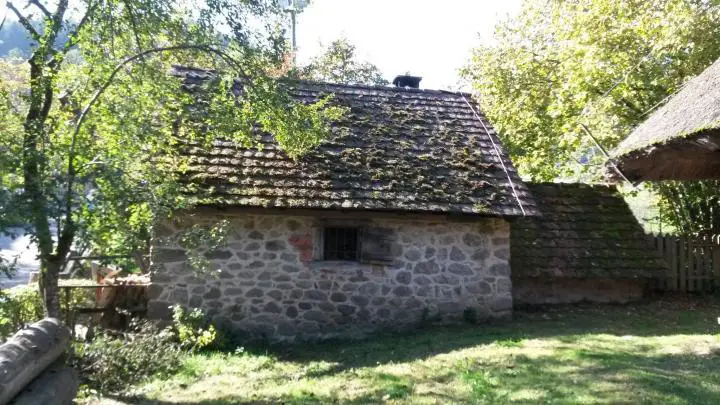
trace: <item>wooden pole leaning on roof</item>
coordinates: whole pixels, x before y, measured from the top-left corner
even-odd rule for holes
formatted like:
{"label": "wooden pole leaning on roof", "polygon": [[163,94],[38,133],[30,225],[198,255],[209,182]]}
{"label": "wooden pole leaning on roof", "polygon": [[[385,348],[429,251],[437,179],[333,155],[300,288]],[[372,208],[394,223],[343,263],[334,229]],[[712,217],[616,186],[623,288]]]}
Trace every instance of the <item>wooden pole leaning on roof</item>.
{"label": "wooden pole leaning on roof", "polygon": [[629,184],[635,189],[636,185],[628,179],[625,175],[619,168],[612,159],[609,154],[606,150],[598,141],[585,124],[581,123],[579,125],[583,130],[591,139],[600,150],[605,157],[607,162],[609,162],[615,171]]}

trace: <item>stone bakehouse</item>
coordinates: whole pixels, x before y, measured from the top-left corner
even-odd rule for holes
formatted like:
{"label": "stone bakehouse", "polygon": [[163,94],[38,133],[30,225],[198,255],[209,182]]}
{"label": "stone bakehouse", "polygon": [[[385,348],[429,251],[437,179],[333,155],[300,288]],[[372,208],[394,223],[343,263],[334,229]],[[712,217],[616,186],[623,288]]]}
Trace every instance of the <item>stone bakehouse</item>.
{"label": "stone bakehouse", "polygon": [[[155,228],[163,242],[153,247],[156,271],[150,293],[149,318],[168,318],[168,306],[175,303],[204,309],[215,321],[252,337],[284,341],[361,336],[374,330],[406,327],[428,320],[453,321],[470,317],[481,319],[509,316],[513,307],[509,260],[509,219],[536,213],[534,203],[499,141],[495,131],[467,94],[397,87],[377,87],[306,82],[289,83],[290,92],[298,101],[309,101],[331,92],[334,102],[348,109],[343,118],[333,124],[333,136],[313,151],[294,161],[280,152],[269,135],[260,135],[263,149],[244,148],[230,142],[216,141],[211,150],[191,147],[186,150],[191,162],[188,178],[215,202]],[[215,222],[227,218],[233,227],[226,247],[208,256],[219,271],[218,277],[200,277],[186,264],[187,257],[176,241],[181,231],[194,224]],[[203,70],[179,69],[189,87],[202,84],[209,76]]]}

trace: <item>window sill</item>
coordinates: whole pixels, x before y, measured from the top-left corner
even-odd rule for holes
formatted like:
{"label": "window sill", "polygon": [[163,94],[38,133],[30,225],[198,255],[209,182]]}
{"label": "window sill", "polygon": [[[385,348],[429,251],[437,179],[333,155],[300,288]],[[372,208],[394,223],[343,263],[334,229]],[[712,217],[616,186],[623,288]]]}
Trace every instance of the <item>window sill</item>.
{"label": "window sill", "polygon": [[372,270],[376,266],[391,266],[393,263],[373,262],[343,261],[332,260],[315,260],[307,263],[308,270],[330,270],[343,271]]}

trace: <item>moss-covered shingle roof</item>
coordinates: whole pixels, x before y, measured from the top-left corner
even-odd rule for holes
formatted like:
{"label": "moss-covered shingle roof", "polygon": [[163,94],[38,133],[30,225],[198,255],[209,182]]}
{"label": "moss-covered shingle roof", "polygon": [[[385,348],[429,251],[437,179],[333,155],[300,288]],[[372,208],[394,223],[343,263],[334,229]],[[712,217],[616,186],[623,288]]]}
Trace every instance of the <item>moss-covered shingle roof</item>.
{"label": "moss-covered shingle roof", "polygon": [[626,278],[647,277],[664,269],[662,260],[651,245],[642,229],[624,200],[613,187],[596,185],[547,183],[530,183],[528,186],[536,201],[540,216],[529,218],[516,219],[511,226],[511,265],[513,277],[577,277],[584,278],[599,277]]}
{"label": "moss-covered shingle roof", "polygon": [[[231,142],[217,140],[211,149],[193,147],[186,150],[191,162],[186,178],[198,185],[209,201],[226,206],[329,209],[390,210],[506,216],[532,215],[535,211],[533,201],[501,145],[493,128],[482,114],[475,116],[470,96],[452,92],[304,82],[286,83],[292,96],[300,102],[310,102],[328,94],[334,94],[333,103],[348,108],[343,118],[332,125],[332,136],[318,147],[294,161],[280,151],[270,135],[259,134],[263,149],[245,148]],[[186,83],[203,82],[210,73],[191,69],[179,69]]]}

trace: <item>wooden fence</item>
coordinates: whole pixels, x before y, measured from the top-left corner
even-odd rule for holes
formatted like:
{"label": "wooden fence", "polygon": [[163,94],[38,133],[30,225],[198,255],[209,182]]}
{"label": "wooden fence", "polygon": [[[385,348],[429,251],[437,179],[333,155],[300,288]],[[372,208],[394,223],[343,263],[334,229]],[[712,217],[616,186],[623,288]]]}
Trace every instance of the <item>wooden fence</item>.
{"label": "wooden fence", "polygon": [[691,292],[708,292],[720,290],[720,235],[711,235],[692,237],[664,235],[649,235],[655,247],[668,264],[667,273],[658,279],[656,286],[659,290],[668,291]]}

